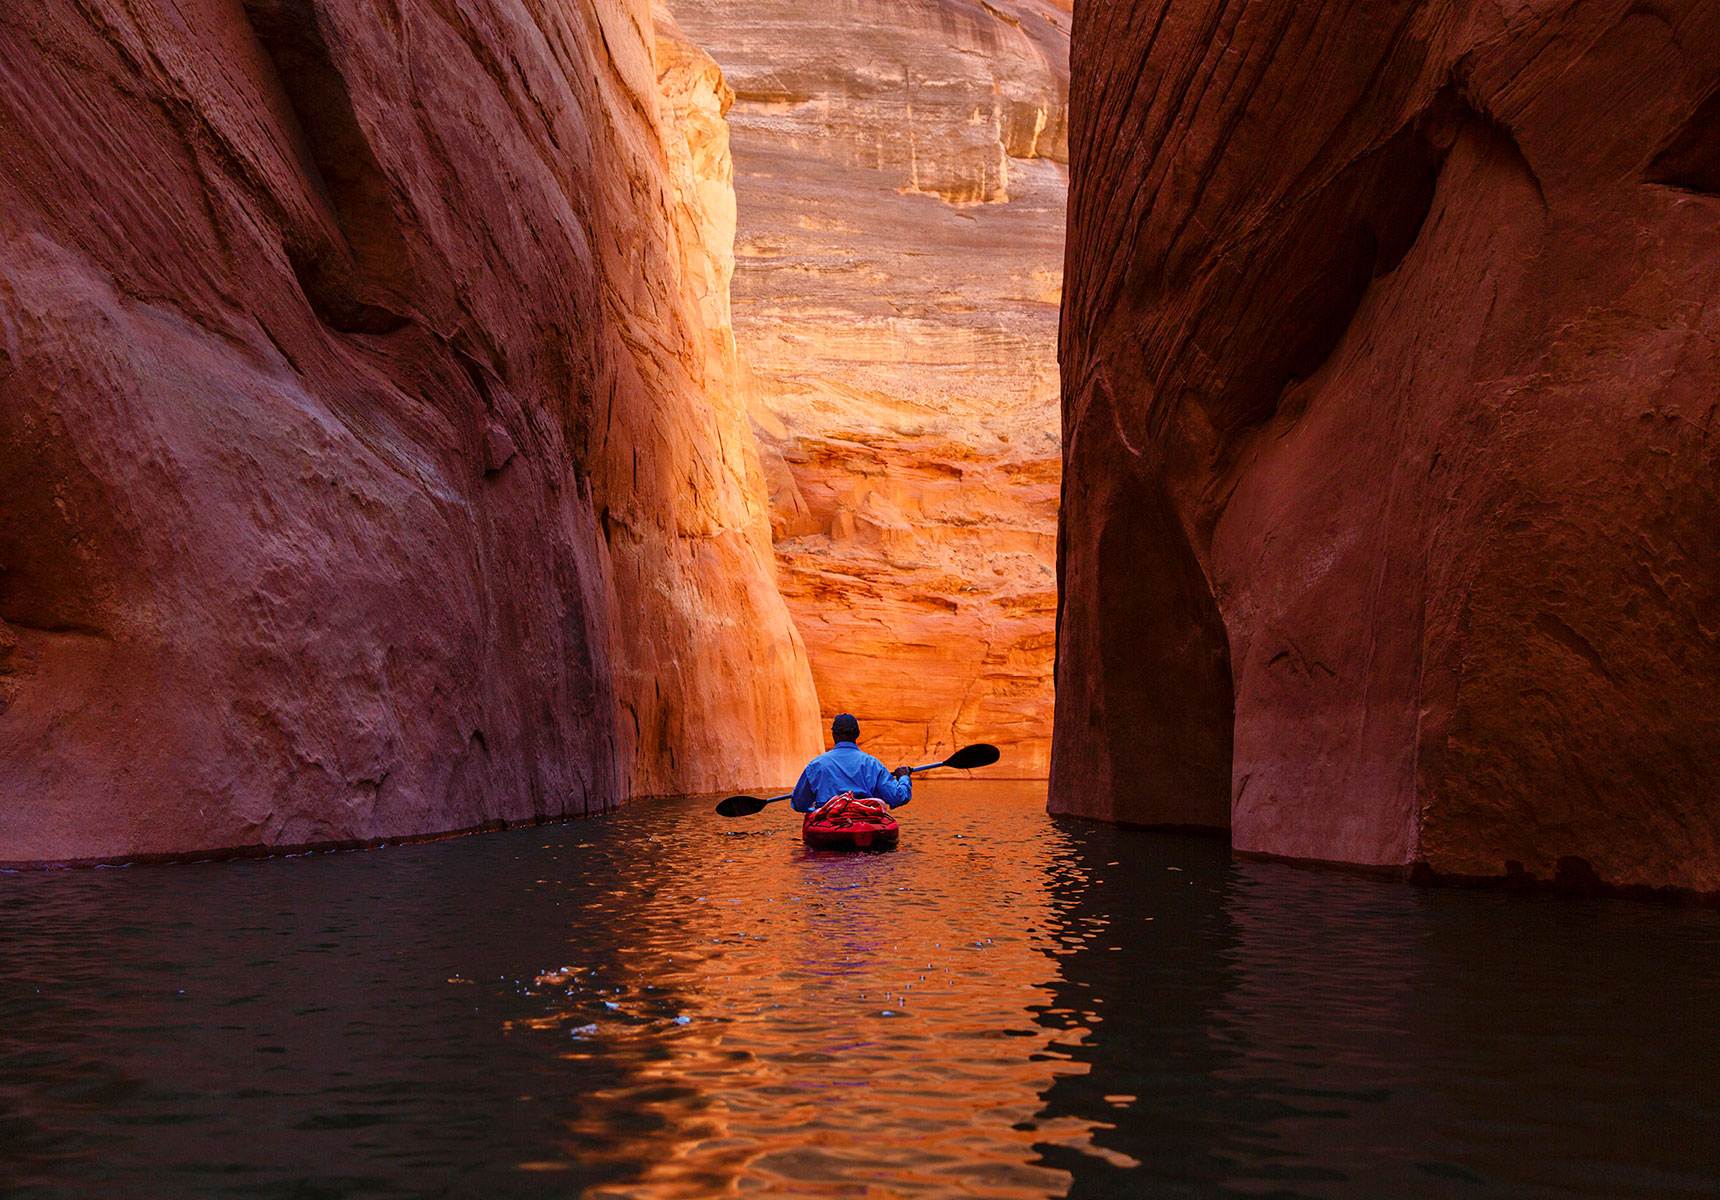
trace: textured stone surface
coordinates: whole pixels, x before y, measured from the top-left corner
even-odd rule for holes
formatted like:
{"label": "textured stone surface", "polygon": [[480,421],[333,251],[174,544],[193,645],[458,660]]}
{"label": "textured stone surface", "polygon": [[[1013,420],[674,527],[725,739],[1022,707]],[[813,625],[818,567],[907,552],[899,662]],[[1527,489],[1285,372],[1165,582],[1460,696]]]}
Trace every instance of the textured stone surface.
{"label": "textured stone surface", "polygon": [[176,6],[26,6],[0,15],[0,840],[0,861],[80,858],[382,838],[601,809],[626,794],[784,778],[817,740],[805,663],[771,580],[757,470],[738,400],[720,378],[722,329],[700,319],[710,285],[685,228],[701,168],[661,136],[649,14],[629,3],[364,5],[319,0],[198,0]]}
{"label": "textured stone surface", "polygon": [[865,746],[889,760],[923,761],[968,740],[996,741],[1006,749],[1000,772],[1041,776],[1048,767],[1058,432],[1054,351],[1066,186],[1067,7],[1047,1],[911,0],[829,5],[790,0],[670,0],[680,26],[720,63],[738,98],[730,113],[739,205],[734,324],[762,437],[783,590],[806,641],[826,717],[844,709],[861,717]]}
{"label": "textured stone surface", "polygon": [[[816,701],[806,651],[783,603],[771,554],[767,489],[738,376],[728,300],[733,261],[735,199],[722,109],[729,99],[716,64],[662,18],[656,40],[671,219],[670,269],[664,277],[633,280],[623,338],[630,352],[623,362],[641,369],[640,388],[631,391],[627,431],[602,458],[614,473],[603,494],[629,498],[633,515],[618,523],[612,505],[599,511],[615,558],[620,603],[614,628],[621,648],[623,735],[633,730],[633,791],[658,794],[793,782],[806,759],[820,750]],[[615,292],[634,267],[614,260]],[[663,252],[649,247],[635,261],[650,263]],[[652,462],[657,469],[640,475],[637,465]]]}
{"label": "textured stone surface", "polygon": [[1720,6],[1711,1],[1506,4],[1173,3],[1080,6],[1073,50],[1071,241],[1063,334],[1065,479],[1054,809],[1146,822],[1226,824],[1241,850],[1472,875],[1592,876],[1605,882],[1720,890],[1720,475],[1717,460],[1720,109]]}

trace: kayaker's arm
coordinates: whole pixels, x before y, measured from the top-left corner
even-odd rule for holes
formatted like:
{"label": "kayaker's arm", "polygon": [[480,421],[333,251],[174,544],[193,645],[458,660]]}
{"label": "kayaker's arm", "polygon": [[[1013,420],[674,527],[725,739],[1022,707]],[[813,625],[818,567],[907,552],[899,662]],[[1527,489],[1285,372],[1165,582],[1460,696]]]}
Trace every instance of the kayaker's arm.
{"label": "kayaker's arm", "polygon": [[873,794],[879,798],[884,800],[893,808],[901,807],[909,802],[911,798],[912,776],[907,773],[898,774],[887,772],[880,763],[878,769],[880,777],[874,785]]}
{"label": "kayaker's arm", "polygon": [[790,806],[795,811],[803,813],[811,811],[817,805],[817,797],[815,788],[811,778],[811,764],[803,770],[792,792]]}

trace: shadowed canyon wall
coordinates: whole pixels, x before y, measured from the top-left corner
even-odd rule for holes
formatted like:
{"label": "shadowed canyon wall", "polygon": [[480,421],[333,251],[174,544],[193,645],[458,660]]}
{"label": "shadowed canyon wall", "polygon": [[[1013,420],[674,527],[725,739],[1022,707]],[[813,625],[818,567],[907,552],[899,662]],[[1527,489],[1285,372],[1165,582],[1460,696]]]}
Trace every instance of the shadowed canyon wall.
{"label": "shadowed canyon wall", "polygon": [[[340,0],[198,0],[173,10],[99,2],[22,7],[0,16],[0,862],[70,859],[376,839],[599,810],[629,793],[712,788],[788,777],[816,744],[816,711],[804,654],[774,586],[763,485],[698,232],[710,172],[677,126],[662,127],[649,12],[628,1],[361,6]],[[665,71],[675,97],[698,85]]]}
{"label": "shadowed canyon wall", "polygon": [[1071,233],[1062,344],[1065,446],[1054,809],[1144,823],[1227,825],[1239,851],[1482,876],[1511,874],[1720,890],[1720,372],[1720,107],[1720,6],[1709,0],[1511,5],[1396,2],[1365,6],[1175,0],[1077,7],[1073,52]]}
{"label": "shadowed canyon wall", "polygon": [[808,4],[800,0],[670,0],[678,24],[720,63],[736,98],[729,113],[739,208],[733,319],[762,441],[782,587],[808,648],[824,716],[851,710],[862,720],[864,747],[890,761],[924,761],[969,740],[998,741],[1006,750],[1000,773],[1043,776],[1049,765],[1058,431],[1055,344],[1066,186],[1067,6],[1051,0],[879,0],[869,3]]}

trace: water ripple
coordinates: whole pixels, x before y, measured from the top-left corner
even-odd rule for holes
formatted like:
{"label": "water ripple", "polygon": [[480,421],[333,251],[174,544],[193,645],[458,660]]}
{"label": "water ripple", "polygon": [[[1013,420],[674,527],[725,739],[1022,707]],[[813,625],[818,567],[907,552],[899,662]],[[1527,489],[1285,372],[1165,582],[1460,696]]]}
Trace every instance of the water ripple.
{"label": "water ripple", "polygon": [[785,812],[716,825],[698,800],[639,805],[602,820],[371,853],[107,872],[7,875],[0,882],[0,1181],[15,1196],[713,1196],[1184,1196],[1707,1195],[1719,1170],[1713,997],[1720,982],[1720,914],[1622,903],[1439,892],[1229,859],[1221,844],[1049,820],[1033,788],[928,785],[916,799],[898,852],[853,857],[803,851]]}

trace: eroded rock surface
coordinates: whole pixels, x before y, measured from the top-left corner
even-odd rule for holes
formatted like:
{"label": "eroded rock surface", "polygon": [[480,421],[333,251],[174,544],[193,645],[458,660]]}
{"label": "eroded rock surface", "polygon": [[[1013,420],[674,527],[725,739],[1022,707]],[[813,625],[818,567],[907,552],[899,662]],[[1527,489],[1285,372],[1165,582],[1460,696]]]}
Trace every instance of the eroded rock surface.
{"label": "eroded rock surface", "polygon": [[757,465],[739,401],[728,388],[687,219],[699,172],[662,132],[649,12],[639,3],[358,5],[330,0],[201,0],[174,10],[101,3],[27,7],[0,15],[0,718],[0,861],[71,859],[373,839],[597,810],[628,794],[782,779],[817,742],[810,680],[771,576]]}
{"label": "eroded rock surface", "polygon": [[783,590],[806,642],[825,715],[852,710],[862,721],[865,746],[889,760],[923,761],[968,740],[1004,743],[1004,772],[1043,775],[1049,759],[1058,429],[1054,351],[1066,186],[1067,7],[1051,1],[897,0],[859,6],[805,4],[799,0],[670,0],[680,27],[720,63],[737,98],[729,114],[739,208],[733,320],[761,434]]}
{"label": "eroded rock surface", "polygon": [[1240,850],[1482,876],[1512,872],[1720,890],[1720,499],[1717,495],[1720,196],[1716,192],[1720,6],[1708,1],[1534,5],[1174,3],[1080,6],[1073,52],[1071,241],[1063,342],[1065,450],[1054,808],[1140,822],[1225,825]]}

